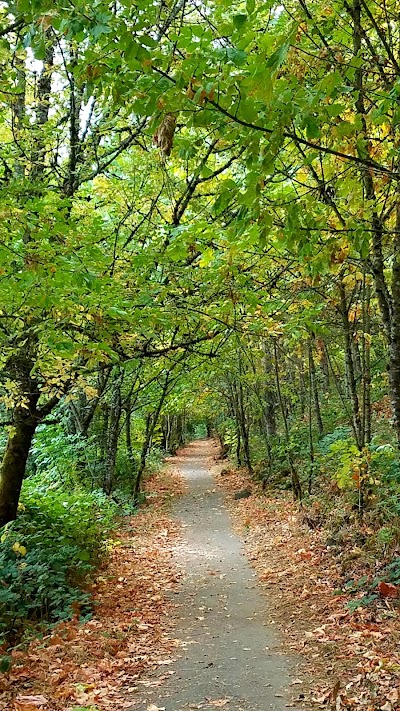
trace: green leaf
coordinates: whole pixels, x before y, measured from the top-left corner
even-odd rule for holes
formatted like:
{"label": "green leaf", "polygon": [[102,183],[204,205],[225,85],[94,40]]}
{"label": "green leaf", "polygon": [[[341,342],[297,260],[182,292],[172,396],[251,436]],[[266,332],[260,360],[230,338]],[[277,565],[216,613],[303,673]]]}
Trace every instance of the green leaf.
{"label": "green leaf", "polygon": [[355,134],[356,128],[354,124],[350,122],[346,121],[341,121],[340,123],[336,125],[334,129],[335,133],[338,137],[351,136]]}
{"label": "green leaf", "polygon": [[240,67],[245,63],[247,56],[246,51],[237,49],[234,47],[229,47],[226,51],[227,58],[235,65]]}
{"label": "green leaf", "polygon": [[270,68],[274,71],[278,70],[283,63],[286,59],[288,51],[290,46],[290,42],[286,42],[278,48],[269,58],[266,63],[266,67]]}
{"label": "green leaf", "polygon": [[233,16],[233,21],[236,28],[238,29],[242,28],[247,21],[248,17],[244,14],[238,14]]}
{"label": "green leaf", "polygon": [[336,103],[332,103],[334,104],[328,104],[325,108],[325,109],[327,113],[330,117],[334,117],[338,116],[344,112],[346,111],[346,107],[344,105]]}
{"label": "green leaf", "polygon": [[6,673],[10,670],[12,663],[12,657],[8,655],[0,657],[0,672],[2,673]]}
{"label": "green leaf", "polygon": [[316,118],[310,115],[304,119],[304,124],[306,129],[307,139],[313,139],[320,137],[320,130]]}
{"label": "green leaf", "polygon": [[246,8],[248,15],[250,15],[254,12],[255,8],[255,0],[246,0]]}

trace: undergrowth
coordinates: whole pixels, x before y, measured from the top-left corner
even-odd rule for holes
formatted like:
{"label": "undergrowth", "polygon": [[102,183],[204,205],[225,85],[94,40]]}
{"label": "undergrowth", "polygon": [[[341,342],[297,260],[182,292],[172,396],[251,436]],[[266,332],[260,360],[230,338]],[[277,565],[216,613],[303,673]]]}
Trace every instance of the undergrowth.
{"label": "undergrowth", "polygon": [[74,615],[88,616],[91,611],[89,581],[90,574],[99,563],[105,551],[106,542],[114,523],[117,507],[100,491],[89,492],[78,488],[68,491],[65,485],[55,482],[51,475],[42,473],[29,477],[24,483],[18,518],[3,528],[0,543],[0,645],[15,644],[30,625],[39,621],[50,623],[69,618]]}
{"label": "undergrowth", "polygon": [[[398,450],[384,428],[374,436],[370,444],[360,451],[356,446],[349,426],[339,422],[320,439],[314,431],[313,459],[310,461],[309,434],[306,423],[299,420],[292,423],[290,438],[290,456],[299,476],[303,490],[302,512],[304,524],[322,532],[327,545],[340,562],[341,578],[340,589],[352,595],[350,608],[369,605],[384,597],[400,598],[400,460]],[[269,457],[263,439],[254,435],[250,439],[254,480],[262,483],[268,495],[292,488],[286,442],[281,436],[271,437]],[[227,417],[221,430],[221,442],[226,446],[234,467],[237,441],[230,421]]]}

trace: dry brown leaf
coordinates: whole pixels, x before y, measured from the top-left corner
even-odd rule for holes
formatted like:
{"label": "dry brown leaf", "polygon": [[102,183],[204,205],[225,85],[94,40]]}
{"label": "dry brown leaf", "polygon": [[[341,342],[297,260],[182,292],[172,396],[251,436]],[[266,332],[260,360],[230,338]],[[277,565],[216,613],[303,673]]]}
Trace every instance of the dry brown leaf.
{"label": "dry brown leaf", "polygon": [[224,699],[210,700],[208,703],[213,706],[218,707],[216,708],[221,708],[228,704],[230,701],[229,697]]}
{"label": "dry brown leaf", "polygon": [[48,699],[46,698],[42,695],[19,695],[16,697],[16,701],[26,703],[30,703],[38,707],[45,705],[48,703]]}
{"label": "dry brown leaf", "polygon": [[397,598],[399,595],[399,588],[391,583],[387,583],[383,581],[381,581],[378,585],[378,590],[380,594],[384,597]]}
{"label": "dry brown leaf", "polygon": [[167,113],[163,118],[155,133],[154,132],[153,140],[160,150],[165,156],[169,156],[173,146],[173,142],[176,124],[176,116],[171,113]]}
{"label": "dry brown leaf", "polygon": [[45,707],[48,703],[48,699],[41,695],[18,695],[14,702],[14,711],[38,711],[38,709]]}
{"label": "dry brown leaf", "polygon": [[341,683],[340,684],[340,680],[337,680],[332,690],[330,697],[332,702],[335,702],[338,696],[339,691]]}
{"label": "dry brown leaf", "polygon": [[386,694],[387,700],[388,700],[392,703],[397,703],[395,702],[399,701],[399,691],[395,688],[390,691],[390,692]]}

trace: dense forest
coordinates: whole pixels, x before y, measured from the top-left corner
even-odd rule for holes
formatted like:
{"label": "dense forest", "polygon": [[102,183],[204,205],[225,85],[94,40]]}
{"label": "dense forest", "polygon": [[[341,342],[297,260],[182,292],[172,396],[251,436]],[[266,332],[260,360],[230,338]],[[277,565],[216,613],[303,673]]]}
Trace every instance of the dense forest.
{"label": "dense forest", "polygon": [[312,526],[320,519],[364,530],[362,541],[390,570],[385,579],[399,584],[400,496],[400,50],[399,5],[393,0],[308,0],[228,2],[224,0],[105,1],[17,0],[0,4],[0,259],[1,426],[0,519],[0,640],[16,645],[28,621],[67,619],[77,599],[83,610],[91,608],[84,581],[105,553],[105,542],[119,515],[136,511],[143,501],[142,481],[168,455],[192,439],[218,437],[222,455],[246,471],[267,490],[290,491]]}

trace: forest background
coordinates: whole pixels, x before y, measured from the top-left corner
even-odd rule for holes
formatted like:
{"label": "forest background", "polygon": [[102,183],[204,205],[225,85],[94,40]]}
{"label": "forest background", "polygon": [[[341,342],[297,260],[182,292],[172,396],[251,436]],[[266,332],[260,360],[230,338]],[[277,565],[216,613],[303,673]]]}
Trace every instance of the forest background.
{"label": "forest background", "polygon": [[142,501],[142,477],[187,440],[212,434],[220,437],[222,452],[270,489],[292,491],[313,527],[326,522],[336,546],[350,540],[362,546],[370,565],[367,602],[373,602],[380,579],[399,585],[400,443],[400,102],[400,40],[395,1],[358,0],[275,2],[118,1],[55,2],[20,0],[1,3],[0,56],[0,259],[1,422],[0,523],[3,527],[0,548],[0,632],[5,648],[18,642],[32,623],[69,618],[78,602],[82,616],[92,611],[86,581],[106,552],[106,541],[118,515],[135,511]]}

